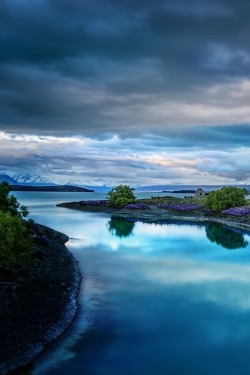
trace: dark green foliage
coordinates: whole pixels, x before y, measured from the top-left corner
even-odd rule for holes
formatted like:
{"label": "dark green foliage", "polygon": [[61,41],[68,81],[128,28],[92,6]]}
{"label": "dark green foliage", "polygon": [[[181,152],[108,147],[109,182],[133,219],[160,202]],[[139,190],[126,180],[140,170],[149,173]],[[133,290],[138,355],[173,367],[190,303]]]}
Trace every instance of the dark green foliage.
{"label": "dark green foliage", "polygon": [[13,271],[24,265],[27,265],[30,261],[31,257],[30,252],[32,241],[31,237],[29,236],[28,231],[22,220],[21,216],[14,216],[8,212],[6,213],[0,212],[0,271]]}
{"label": "dark green foliage", "polygon": [[248,193],[246,189],[233,187],[223,187],[222,189],[210,192],[206,198],[206,206],[214,211],[220,211],[233,207],[242,206],[246,204],[247,203],[246,198],[245,198]]}
{"label": "dark green foliage", "polygon": [[0,211],[5,213],[9,212],[11,214],[15,216],[17,216],[22,215],[20,216],[25,217],[28,215],[28,211],[26,206],[20,206],[20,204],[17,200],[13,195],[9,195],[10,191],[10,187],[8,183],[3,181],[0,185]]}
{"label": "dark green foliage", "polygon": [[0,183],[0,270],[1,274],[14,274],[19,269],[29,264],[31,257],[30,251],[31,249],[32,239],[29,232],[32,222],[30,221],[25,224],[21,218],[27,216],[28,212],[27,207],[21,206],[14,196],[9,196],[10,188],[7,182]]}
{"label": "dark green foliage", "polygon": [[243,234],[239,233],[234,230],[224,227],[219,224],[215,223],[211,223],[206,226],[206,234],[208,239],[212,242],[214,242],[223,247],[227,249],[233,250],[236,249],[245,248],[248,244],[248,243],[244,238]]}
{"label": "dark green foliage", "polygon": [[111,190],[107,195],[107,198],[110,204],[114,206],[124,206],[128,204],[136,202],[135,201],[135,197],[133,191],[134,189],[127,185],[119,185]]}
{"label": "dark green foliage", "polygon": [[111,233],[116,235],[116,236],[121,238],[125,237],[129,237],[132,233],[134,228],[134,222],[122,218],[116,217],[111,217],[111,219],[108,223],[108,228]]}

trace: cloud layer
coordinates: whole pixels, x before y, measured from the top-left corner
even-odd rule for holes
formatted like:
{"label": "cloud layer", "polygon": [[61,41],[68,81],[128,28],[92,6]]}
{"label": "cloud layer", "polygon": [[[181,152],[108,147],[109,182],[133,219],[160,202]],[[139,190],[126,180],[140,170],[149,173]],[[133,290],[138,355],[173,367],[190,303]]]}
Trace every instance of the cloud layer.
{"label": "cloud layer", "polygon": [[[229,143],[227,150],[219,151],[212,148],[205,151],[194,142],[180,148],[170,144],[173,138],[147,137],[140,142],[137,138],[122,139],[116,136],[102,140],[80,137],[68,137],[17,135],[12,135],[1,132],[0,137],[0,169],[17,173],[34,172],[54,178],[64,183],[71,179],[76,182],[81,181],[87,184],[99,184],[104,182],[110,184],[131,183],[136,185],[147,184],[168,184],[172,183],[193,184],[201,184],[246,183],[250,177],[249,169],[250,150],[246,147],[231,148]],[[167,142],[169,146],[165,147]]]}
{"label": "cloud layer", "polygon": [[[192,171],[204,179],[206,173],[216,181],[249,181],[249,165],[238,158],[249,157],[250,101],[250,29],[248,17],[250,6],[247,1],[226,0],[222,1],[194,0],[185,1],[113,0],[82,1],[76,0],[3,0],[0,4],[0,47],[2,51],[0,63],[0,128],[3,132],[6,144],[19,135],[53,137],[55,145],[61,145],[62,139],[72,145],[76,138],[79,145],[62,155],[59,147],[53,161],[63,159],[70,163],[69,172],[76,168],[72,163],[78,163],[83,139],[88,140],[99,155],[102,149],[103,165],[108,165],[106,178],[118,175],[115,157],[124,163],[124,179],[134,178],[137,168],[143,170],[149,181],[161,180],[166,156],[176,159],[183,170],[174,167],[169,170],[169,179],[174,179],[194,181],[195,175],[188,175],[184,161],[193,159]],[[7,169],[12,166],[22,168],[32,160],[34,168],[40,168],[44,159],[39,159],[41,143],[34,145],[30,141],[23,144],[15,160],[13,155],[8,159],[8,150],[1,146],[1,169]],[[96,175],[104,173],[90,151],[84,153],[86,164]],[[119,146],[113,159],[104,149],[114,146],[113,137],[118,136]],[[164,163],[154,163],[146,158],[148,154],[164,158]],[[50,160],[49,148],[44,154],[42,147],[42,158]],[[218,150],[223,151],[223,157],[212,157]],[[34,158],[27,160],[28,153],[36,152]],[[127,155],[137,155],[134,159]]]}

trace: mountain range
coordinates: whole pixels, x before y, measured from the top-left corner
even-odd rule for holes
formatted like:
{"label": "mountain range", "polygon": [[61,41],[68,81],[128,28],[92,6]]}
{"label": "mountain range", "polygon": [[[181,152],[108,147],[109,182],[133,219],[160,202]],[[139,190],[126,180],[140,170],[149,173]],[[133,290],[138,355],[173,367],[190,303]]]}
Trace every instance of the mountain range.
{"label": "mountain range", "polygon": [[[11,175],[4,172],[0,172],[0,182],[5,181],[12,185],[35,186],[62,186],[60,185],[69,186],[74,186],[83,187],[87,189],[93,190],[97,192],[108,192],[114,185],[110,182],[105,182],[102,180],[95,180],[93,184],[89,181],[73,180],[73,179],[61,181],[52,179],[44,176],[34,174],[32,175],[28,173]],[[163,185],[143,186],[139,186],[135,187],[135,191],[140,192],[166,192],[166,194],[171,192],[186,189],[192,189],[196,191],[197,187],[203,188],[203,190],[207,192],[221,188],[223,185],[192,185],[188,185],[173,183],[174,184]],[[250,192],[250,185],[242,185],[236,184],[229,186],[244,187]],[[94,183],[98,182],[98,184]]]}
{"label": "mountain range", "polygon": [[102,181],[98,181],[100,185],[91,184],[88,180],[86,184],[83,181],[70,179],[61,181],[59,180],[53,180],[47,177],[35,174],[24,173],[24,174],[12,174],[4,172],[0,172],[0,182],[5,181],[12,185],[33,186],[59,186],[63,185],[83,187],[87,189],[94,190],[97,192],[108,192],[112,188],[112,184],[107,185]]}

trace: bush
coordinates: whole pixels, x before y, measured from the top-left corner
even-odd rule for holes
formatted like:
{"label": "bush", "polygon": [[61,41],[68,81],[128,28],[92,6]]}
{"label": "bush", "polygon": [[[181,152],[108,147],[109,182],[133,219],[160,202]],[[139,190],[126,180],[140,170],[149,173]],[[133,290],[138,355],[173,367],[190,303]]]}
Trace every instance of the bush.
{"label": "bush", "polygon": [[4,213],[0,211],[0,271],[9,271],[13,272],[21,266],[29,264],[31,257],[31,253],[30,253],[32,241],[31,237],[28,232],[28,230],[24,224],[21,217],[17,216],[14,216],[8,212]]}
{"label": "bush", "polygon": [[0,185],[0,271],[2,275],[5,274],[9,275],[15,273],[20,268],[29,264],[31,257],[31,251],[32,239],[28,229],[32,227],[32,222],[28,221],[25,225],[22,218],[28,215],[27,207],[21,206],[15,197],[9,195],[10,191],[10,185],[6,182],[2,182]]}
{"label": "bush", "polygon": [[246,205],[247,202],[245,197],[248,193],[247,189],[232,187],[223,187],[222,189],[210,192],[206,198],[206,206],[214,211],[220,211],[225,210],[229,208],[234,207]]}
{"label": "bush", "polygon": [[15,216],[20,216],[24,217],[28,216],[28,211],[26,206],[20,206],[20,204],[17,200],[13,195],[9,195],[11,188],[10,190],[10,185],[6,182],[2,182],[0,185],[0,211],[5,213],[9,212],[11,214]]}
{"label": "bush", "polygon": [[124,206],[135,202],[135,197],[133,191],[135,189],[133,189],[127,185],[119,185],[111,190],[107,195],[107,198],[110,204],[114,206]]}

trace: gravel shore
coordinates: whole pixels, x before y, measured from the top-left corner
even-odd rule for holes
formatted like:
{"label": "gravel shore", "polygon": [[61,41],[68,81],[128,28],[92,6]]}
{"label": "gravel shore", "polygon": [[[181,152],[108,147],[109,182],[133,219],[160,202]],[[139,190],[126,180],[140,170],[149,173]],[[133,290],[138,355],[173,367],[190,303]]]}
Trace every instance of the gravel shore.
{"label": "gravel shore", "polygon": [[71,323],[75,315],[77,307],[77,297],[80,285],[81,278],[77,262],[64,245],[68,241],[68,237],[63,234],[43,226],[37,224],[37,229],[40,235],[46,239],[46,245],[35,244],[32,249],[34,260],[33,265],[26,271],[25,275],[13,281],[7,281],[0,280],[0,360],[0,374],[4,375],[16,369],[29,363],[46,348],[49,343],[57,338]]}

